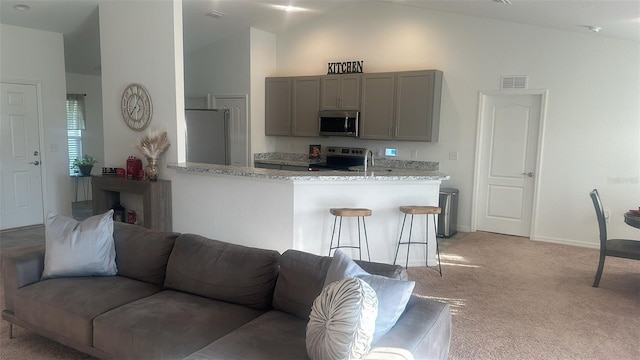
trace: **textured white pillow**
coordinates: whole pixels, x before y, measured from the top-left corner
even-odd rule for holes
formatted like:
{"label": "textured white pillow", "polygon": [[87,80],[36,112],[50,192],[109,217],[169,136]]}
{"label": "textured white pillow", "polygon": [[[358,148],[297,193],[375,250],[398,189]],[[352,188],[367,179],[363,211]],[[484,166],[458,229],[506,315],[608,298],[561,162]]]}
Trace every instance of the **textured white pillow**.
{"label": "textured white pillow", "polygon": [[383,276],[369,274],[359,266],[349,257],[338,248],[335,252],[327,273],[324,285],[326,286],[335,281],[348,277],[357,277],[367,282],[375,290],[378,300],[378,316],[376,320],[376,327],[373,342],[374,345],[393,327],[404,311],[412,293],[415,283],[414,281],[406,281],[388,278]]}
{"label": "textured white pillow", "polygon": [[361,359],[369,352],[373,336],[378,305],[375,291],[363,280],[356,278],[346,278],[328,285],[314,301],[306,331],[306,346],[309,357],[313,360],[340,360],[347,359],[352,360]]}
{"label": "textured white pillow", "polygon": [[80,222],[67,217],[48,213],[45,224],[45,255],[42,279],[61,277],[96,276],[108,276],[115,275],[117,271],[115,260],[115,248],[113,236],[113,209],[103,214],[94,216]]}

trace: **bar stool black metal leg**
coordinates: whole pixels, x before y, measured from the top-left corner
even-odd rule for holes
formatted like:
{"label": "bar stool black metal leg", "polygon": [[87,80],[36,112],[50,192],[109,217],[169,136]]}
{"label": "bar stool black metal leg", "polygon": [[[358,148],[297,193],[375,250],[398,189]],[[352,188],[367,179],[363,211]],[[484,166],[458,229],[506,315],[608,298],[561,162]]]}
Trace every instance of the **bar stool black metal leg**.
{"label": "bar stool black metal leg", "polygon": [[336,248],[340,248],[341,231],[342,227],[342,222],[343,218],[344,217],[340,216],[339,227],[338,232],[338,236]]}
{"label": "bar stool black metal leg", "polygon": [[366,218],[362,217],[363,227],[365,237],[365,241],[367,249],[368,262],[369,261],[371,261],[370,255],[370,251],[369,247],[368,238],[366,227],[365,219]]}
{"label": "bar stool black metal leg", "polygon": [[442,273],[440,256],[439,249],[439,243],[437,235],[437,221],[435,213],[433,216],[434,221],[435,237],[436,245],[436,249],[438,261],[438,270],[441,277],[442,277]]}
{"label": "bar stool black metal leg", "polygon": [[397,257],[399,252],[399,248],[401,244],[401,242],[403,231],[405,225],[407,214],[404,215],[404,216],[400,234],[397,246],[393,264],[395,265],[396,263]]}
{"label": "bar stool black metal leg", "polygon": [[331,239],[329,252],[328,256],[331,256],[331,253],[333,249],[333,243],[335,232],[336,225],[337,219],[337,217],[334,217],[334,222],[333,226],[332,235]]}
{"label": "bar stool black metal leg", "polygon": [[357,217],[358,238],[358,243],[359,259],[362,260],[361,242],[361,238],[360,221],[360,217]]}
{"label": "bar stool black metal leg", "polygon": [[429,254],[428,245],[429,233],[428,229],[429,217],[427,214],[425,217],[426,218],[425,229],[425,254],[425,264],[428,268],[428,252]]}
{"label": "bar stool black metal leg", "polygon": [[414,217],[413,213],[411,216],[410,228],[409,232],[409,236],[407,244],[407,252],[406,259],[405,268],[408,268],[408,264],[409,252],[411,244],[412,230],[412,228]]}

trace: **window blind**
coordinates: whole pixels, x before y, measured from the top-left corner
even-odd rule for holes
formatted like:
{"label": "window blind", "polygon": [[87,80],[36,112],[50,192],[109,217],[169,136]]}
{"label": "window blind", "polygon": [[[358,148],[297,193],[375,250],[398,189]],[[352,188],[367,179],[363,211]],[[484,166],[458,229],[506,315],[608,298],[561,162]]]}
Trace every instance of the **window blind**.
{"label": "window blind", "polygon": [[67,112],[68,143],[69,165],[69,174],[72,175],[77,174],[79,170],[73,166],[73,163],[76,158],[82,157],[82,130],[86,128],[85,115],[85,95],[81,94],[67,94],[67,100],[66,104]]}

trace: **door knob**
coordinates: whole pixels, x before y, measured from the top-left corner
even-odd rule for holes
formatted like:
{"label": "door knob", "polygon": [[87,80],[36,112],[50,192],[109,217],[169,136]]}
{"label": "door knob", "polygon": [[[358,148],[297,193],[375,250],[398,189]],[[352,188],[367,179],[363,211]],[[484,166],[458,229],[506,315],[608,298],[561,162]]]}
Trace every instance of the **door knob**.
{"label": "door knob", "polygon": [[37,166],[41,163],[37,160],[33,162],[30,162],[30,164],[33,164]]}
{"label": "door knob", "polygon": [[522,173],[522,175],[525,175],[529,177],[533,177],[534,173],[533,175],[533,172],[529,172],[527,173]]}

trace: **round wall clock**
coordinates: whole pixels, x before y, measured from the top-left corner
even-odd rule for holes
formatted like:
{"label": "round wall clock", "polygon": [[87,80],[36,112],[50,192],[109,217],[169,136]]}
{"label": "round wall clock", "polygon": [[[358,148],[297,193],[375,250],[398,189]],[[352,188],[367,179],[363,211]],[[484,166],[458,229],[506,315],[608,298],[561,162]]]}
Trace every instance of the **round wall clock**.
{"label": "round wall clock", "polygon": [[139,84],[134,83],[127,86],[122,95],[121,105],[122,115],[125,123],[132,129],[136,131],[140,131],[146,128],[150,123],[153,111],[151,99],[148,92],[145,87]]}

